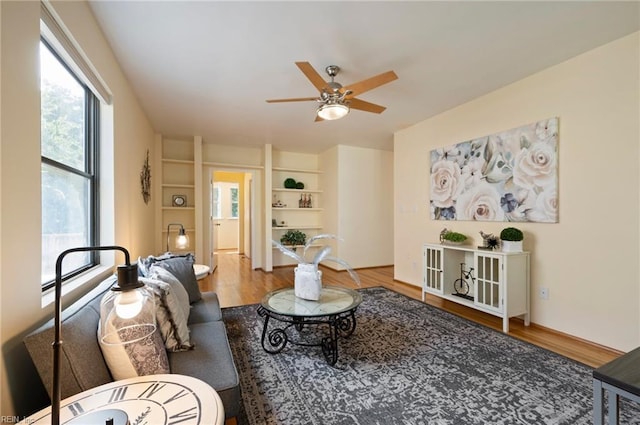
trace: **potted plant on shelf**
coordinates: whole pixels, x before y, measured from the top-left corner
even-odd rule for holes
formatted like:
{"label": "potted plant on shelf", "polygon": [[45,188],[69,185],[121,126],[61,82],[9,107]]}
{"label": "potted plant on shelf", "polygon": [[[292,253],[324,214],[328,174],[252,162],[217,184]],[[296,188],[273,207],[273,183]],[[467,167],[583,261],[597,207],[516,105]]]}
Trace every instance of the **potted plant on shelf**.
{"label": "potted plant on shelf", "polygon": [[501,231],[500,236],[502,248],[502,251],[507,252],[522,252],[523,250],[522,243],[524,236],[522,231],[516,228],[512,227],[507,227]]}
{"label": "potted plant on shelf", "polygon": [[307,257],[308,251],[314,242],[324,238],[334,239],[338,239],[335,235],[327,234],[320,234],[310,238],[304,245],[302,254],[298,254],[294,249],[289,248],[282,243],[272,240],[272,243],[284,254],[297,261],[298,263],[294,270],[295,277],[294,282],[294,292],[297,297],[304,299],[317,301],[320,297],[322,285],[322,271],[317,268],[322,261],[331,261],[344,266],[353,280],[360,286],[359,277],[349,264],[345,261],[336,257],[330,256],[331,251],[331,247],[327,245],[322,246],[310,262]]}
{"label": "potted plant on shelf", "polygon": [[298,230],[289,230],[281,237],[280,241],[283,245],[292,246],[292,250],[295,252],[296,246],[304,246],[306,242],[306,234]]}
{"label": "potted plant on shelf", "polygon": [[440,236],[440,242],[443,244],[462,245],[466,241],[467,237],[460,233],[450,231],[446,228],[441,231]]}

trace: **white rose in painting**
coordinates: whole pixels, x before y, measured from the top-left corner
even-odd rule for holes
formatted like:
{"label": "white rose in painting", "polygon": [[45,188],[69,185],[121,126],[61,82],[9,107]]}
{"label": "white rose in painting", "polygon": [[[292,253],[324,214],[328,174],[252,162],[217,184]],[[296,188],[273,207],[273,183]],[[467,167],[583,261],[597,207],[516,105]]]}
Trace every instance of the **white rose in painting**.
{"label": "white rose in painting", "polygon": [[557,222],[558,210],[558,202],[557,191],[555,187],[548,187],[538,194],[532,208],[528,209],[526,215],[529,221],[542,222],[549,222],[553,223]]}
{"label": "white rose in painting", "polygon": [[447,208],[452,207],[463,188],[463,183],[461,180],[461,171],[459,165],[455,162],[451,161],[441,160],[434,164],[431,171],[431,200],[434,206],[438,207]]}
{"label": "white rose in painting", "polygon": [[456,203],[456,214],[458,220],[496,221],[504,221],[504,212],[501,207],[500,196],[496,188],[486,182],[482,182],[469,190],[460,195]]}
{"label": "white rose in painting", "polygon": [[558,132],[558,118],[550,118],[552,119],[541,121],[536,123],[536,127],[535,132],[537,137],[541,140],[545,140],[557,136]]}
{"label": "white rose in painting", "polygon": [[469,161],[466,165],[462,167],[461,172],[462,181],[464,182],[464,188],[466,189],[476,185],[480,183],[482,178],[482,169],[484,162],[481,158],[477,158]]}
{"label": "white rose in painting", "polygon": [[556,178],[556,170],[557,158],[555,150],[555,144],[543,142],[533,144],[530,148],[523,148],[517,155],[514,162],[513,173],[513,180],[516,185],[528,189],[538,188],[553,185]]}

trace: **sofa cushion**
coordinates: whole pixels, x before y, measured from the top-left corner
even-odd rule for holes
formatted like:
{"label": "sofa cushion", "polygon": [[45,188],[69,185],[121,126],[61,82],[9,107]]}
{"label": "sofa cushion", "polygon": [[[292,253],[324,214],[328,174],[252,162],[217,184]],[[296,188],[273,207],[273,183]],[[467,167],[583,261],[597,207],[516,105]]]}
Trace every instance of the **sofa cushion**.
{"label": "sofa cushion", "polygon": [[[104,293],[115,283],[115,277],[110,277],[63,311],[61,323],[61,338],[63,342],[60,351],[60,375],[61,395],[63,399],[78,393],[112,381],[111,375],[103,358],[96,334],[100,315],[100,302]],[[53,362],[54,320],[52,319],[25,337],[23,341],[46,389],[50,397],[52,396]]]}
{"label": "sofa cushion", "polygon": [[189,325],[197,323],[216,321],[222,320],[222,314],[218,297],[215,292],[202,292],[201,296],[201,300],[191,305],[191,309],[188,322]]}
{"label": "sofa cushion", "polygon": [[225,327],[222,321],[200,323],[191,325],[191,338],[195,345],[195,349],[189,351],[168,353],[172,373],[187,375],[200,379],[212,386],[218,393],[222,400],[227,418],[234,417],[239,414],[241,401],[239,379],[228,341]]}
{"label": "sofa cushion", "polygon": [[192,254],[187,254],[183,256],[176,256],[169,253],[159,257],[150,256],[145,259],[139,258],[139,269],[144,275],[148,277],[153,266],[161,267],[165,269],[175,276],[184,286],[189,296],[189,302],[193,303],[201,299],[201,295],[197,280],[193,266],[195,259]]}

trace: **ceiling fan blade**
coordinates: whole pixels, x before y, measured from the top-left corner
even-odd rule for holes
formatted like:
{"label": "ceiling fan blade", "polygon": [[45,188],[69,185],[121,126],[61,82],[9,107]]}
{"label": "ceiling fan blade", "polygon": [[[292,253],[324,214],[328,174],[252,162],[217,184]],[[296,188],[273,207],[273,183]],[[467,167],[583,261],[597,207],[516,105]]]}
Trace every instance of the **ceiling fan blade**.
{"label": "ceiling fan blade", "polygon": [[317,115],[316,116],[316,117],[314,121],[317,122],[324,121],[324,119]]}
{"label": "ceiling fan blade", "polygon": [[294,62],[298,67],[311,82],[317,90],[321,92],[327,87],[327,83],[315,69],[307,62]]}
{"label": "ceiling fan blade", "polygon": [[344,87],[340,89],[341,93],[345,93],[347,90],[352,92],[345,97],[352,98],[358,95],[392,81],[398,79],[398,78],[394,71],[389,71],[378,75]]}
{"label": "ceiling fan blade", "polygon": [[354,98],[349,100],[349,106],[350,108],[379,114],[386,110],[386,107],[368,102],[358,99]]}
{"label": "ceiling fan blade", "polygon": [[318,97],[307,97],[303,98],[297,98],[277,99],[271,99],[265,101],[268,103],[274,103],[287,102],[308,101],[314,101],[318,100]]}

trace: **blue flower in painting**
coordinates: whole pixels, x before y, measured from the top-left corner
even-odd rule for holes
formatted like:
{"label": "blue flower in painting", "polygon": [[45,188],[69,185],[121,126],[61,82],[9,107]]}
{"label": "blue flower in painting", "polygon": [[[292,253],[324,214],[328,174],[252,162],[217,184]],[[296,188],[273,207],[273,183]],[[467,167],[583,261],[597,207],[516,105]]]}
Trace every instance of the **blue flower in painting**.
{"label": "blue flower in painting", "polygon": [[502,209],[506,212],[512,212],[516,209],[518,205],[518,201],[515,198],[512,193],[507,193],[502,197],[501,198],[501,205]]}
{"label": "blue flower in painting", "polygon": [[455,218],[455,207],[449,207],[447,208],[442,208],[440,209],[440,213],[441,219],[450,220],[454,220]]}

